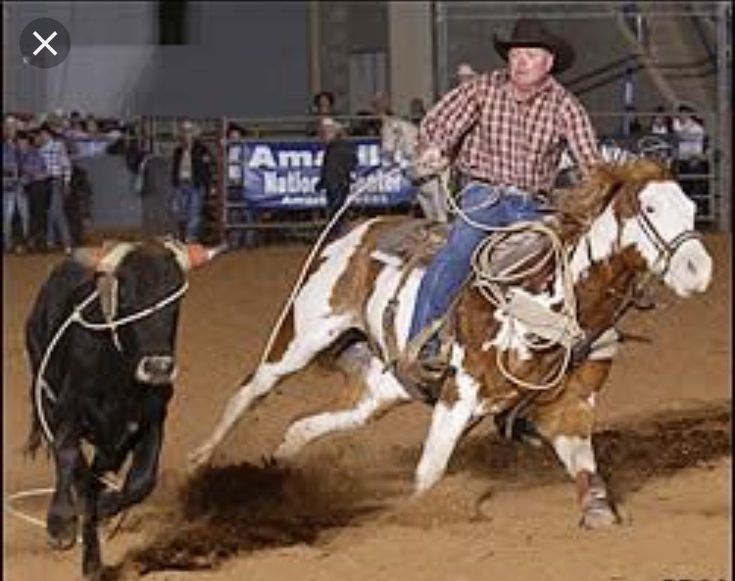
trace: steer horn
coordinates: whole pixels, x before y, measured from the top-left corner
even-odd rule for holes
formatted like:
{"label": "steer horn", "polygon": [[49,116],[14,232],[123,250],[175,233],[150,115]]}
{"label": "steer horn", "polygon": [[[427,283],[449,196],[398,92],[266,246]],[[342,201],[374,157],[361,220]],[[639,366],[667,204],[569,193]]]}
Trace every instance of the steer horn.
{"label": "steer horn", "polygon": [[173,253],[183,270],[187,271],[198,267],[204,264],[226,249],[224,245],[214,247],[206,247],[197,243],[189,243],[185,244],[172,240],[166,240],[164,243]]}

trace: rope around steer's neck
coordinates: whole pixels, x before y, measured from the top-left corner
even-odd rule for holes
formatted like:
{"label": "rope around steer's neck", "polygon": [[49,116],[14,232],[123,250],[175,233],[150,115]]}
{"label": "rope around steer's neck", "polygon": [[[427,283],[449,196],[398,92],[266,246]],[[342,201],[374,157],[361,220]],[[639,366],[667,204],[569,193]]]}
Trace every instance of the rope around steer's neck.
{"label": "rope around steer's neck", "polygon": [[[82,314],[84,310],[100,293],[97,289],[93,290],[72,312],[56,332],[46,349],[34,381],[34,398],[38,417],[45,436],[49,444],[54,443],[54,437],[47,422],[43,406],[42,395],[44,391],[49,399],[53,402],[57,398],[44,378],[44,374],[52,353],[63,335],[72,323],[78,323],[83,327],[95,331],[111,330],[113,334],[113,339],[117,339],[116,334],[117,327],[123,326],[148,316],[178,300],[185,294],[189,286],[186,280],[178,290],[149,307],[120,319],[107,321],[103,323],[95,323],[84,319]],[[114,342],[119,350],[119,341]]]}

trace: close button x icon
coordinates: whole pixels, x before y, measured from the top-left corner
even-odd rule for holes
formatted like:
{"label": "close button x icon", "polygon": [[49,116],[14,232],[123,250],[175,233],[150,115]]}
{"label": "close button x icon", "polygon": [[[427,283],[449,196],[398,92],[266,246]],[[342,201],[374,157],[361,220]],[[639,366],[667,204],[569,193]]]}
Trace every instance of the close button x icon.
{"label": "close button x icon", "polygon": [[53,49],[49,43],[57,34],[55,30],[45,41],[42,36],[38,32],[34,30],[33,34],[41,43],[38,47],[33,53],[34,57],[44,48],[48,49],[53,55],[58,55],[57,51]]}

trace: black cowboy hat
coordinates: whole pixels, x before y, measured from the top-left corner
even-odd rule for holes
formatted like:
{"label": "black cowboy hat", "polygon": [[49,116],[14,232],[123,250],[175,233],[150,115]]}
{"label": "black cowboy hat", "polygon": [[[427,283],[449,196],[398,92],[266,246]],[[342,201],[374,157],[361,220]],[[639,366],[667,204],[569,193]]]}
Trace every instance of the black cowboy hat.
{"label": "black cowboy hat", "polygon": [[573,62],[575,57],[573,48],[562,39],[550,33],[545,27],[542,22],[534,18],[520,18],[516,23],[509,40],[501,40],[494,34],[494,47],[503,60],[507,60],[509,49],[516,47],[539,47],[547,49],[555,55],[552,73],[559,73],[569,68]]}

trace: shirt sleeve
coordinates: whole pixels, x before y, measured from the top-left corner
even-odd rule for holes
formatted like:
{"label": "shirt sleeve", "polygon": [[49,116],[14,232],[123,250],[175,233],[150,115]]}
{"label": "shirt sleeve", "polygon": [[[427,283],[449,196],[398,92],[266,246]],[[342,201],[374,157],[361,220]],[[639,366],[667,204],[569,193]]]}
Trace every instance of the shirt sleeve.
{"label": "shirt sleeve", "polygon": [[598,147],[596,134],[588,114],[581,103],[571,95],[563,111],[563,117],[564,133],[569,147],[583,174],[589,173],[590,169],[602,161]]}
{"label": "shirt sleeve", "polygon": [[470,82],[459,85],[448,93],[428,111],[423,118],[419,127],[418,142],[418,153],[422,152],[430,146],[438,147],[444,155],[448,155],[466,132],[477,120],[480,112],[480,105],[481,77]]}

